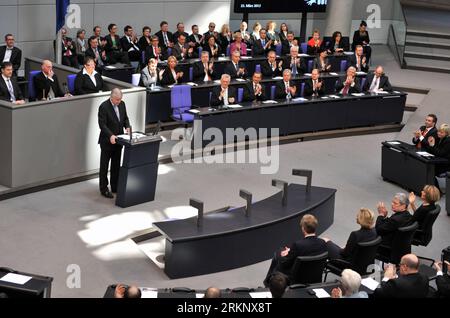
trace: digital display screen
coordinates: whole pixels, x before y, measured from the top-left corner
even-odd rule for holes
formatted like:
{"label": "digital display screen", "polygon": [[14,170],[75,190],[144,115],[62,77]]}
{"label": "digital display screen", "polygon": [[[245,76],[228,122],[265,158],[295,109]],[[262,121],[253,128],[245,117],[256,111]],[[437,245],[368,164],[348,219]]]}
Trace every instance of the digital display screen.
{"label": "digital display screen", "polygon": [[276,13],[299,12],[326,12],[327,0],[235,0],[234,13]]}

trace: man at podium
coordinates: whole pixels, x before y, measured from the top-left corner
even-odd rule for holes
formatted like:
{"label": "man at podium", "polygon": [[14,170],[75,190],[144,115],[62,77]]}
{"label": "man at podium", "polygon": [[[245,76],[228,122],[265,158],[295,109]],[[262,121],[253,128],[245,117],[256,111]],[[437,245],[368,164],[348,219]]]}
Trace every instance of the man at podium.
{"label": "man at podium", "polygon": [[[122,93],[120,89],[114,88],[111,92],[110,98],[102,103],[99,108],[98,117],[98,121],[100,129],[99,143],[101,149],[100,166],[99,181],[100,191],[103,196],[107,198],[112,198],[114,197],[112,193],[116,193],[119,174],[122,146],[117,143],[117,136],[124,133],[124,127],[128,135],[130,132],[130,125],[126,110],[125,104],[122,100]],[[111,161],[110,177],[111,189],[111,193],[108,188],[108,179],[107,174],[110,161]]]}

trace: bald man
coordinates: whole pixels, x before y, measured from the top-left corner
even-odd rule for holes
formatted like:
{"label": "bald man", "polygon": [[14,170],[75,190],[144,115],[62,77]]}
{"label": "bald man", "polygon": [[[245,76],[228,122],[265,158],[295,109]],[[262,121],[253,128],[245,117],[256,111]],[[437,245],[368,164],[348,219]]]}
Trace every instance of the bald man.
{"label": "bald man", "polygon": [[384,70],[382,66],[377,66],[377,67],[374,72],[369,74],[363,88],[363,91],[372,93],[376,93],[381,91],[385,91],[388,92],[392,91],[392,87],[389,81],[389,77],[385,75]]}
{"label": "bald man", "polygon": [[419,273],[419,260],[417,256],[413,254],[407,254],[401,258],[400,265],[399,263],[400,268],[398,277],[397,277],[395,265],[390,264],[386,269],[383,280],[379,287],[374,292],[374,297],[385,298],[424,298],[428,296],[429,286],[428,277],[423,274]]}
{"label": "bald man", "polygon": [[219,289],[215,287],[209,287],[206,291],[204,295],[204,298],[221,298],[221,293],[220,289]]}
{"label": "bald man", "polygon": [[[101,151],[99,179],[100,192],[104,197],[112,199],[114,197],[112,193],[116,193],[119,173],[122,146],[117,144],[117,136],[123,134],[125,128],[127,133],[130,133],[130,125],[126,109],[125,104],[122,100],[122,93],[120,89],[114,88],[111,92],[110,98],[102,103],[99,108],[98,115],[98,121],[100,129],[101,130],[98,143],[100,144]],[[110,180],[111,188],[111,192],[108,188],[108,180],[107,176],[109,164],[111,161],[111,167],[110,172],[111,176]]]}
{"label": "bald man", "polygon": [[35,76],[33,80],[36,94],[36,100],[46,100],[64,96],[65,95],[60,86],[59,81],[56,75],[53,71],[53,67],[52,62],[48,60],[44,60],[41,65],[41,72]]}

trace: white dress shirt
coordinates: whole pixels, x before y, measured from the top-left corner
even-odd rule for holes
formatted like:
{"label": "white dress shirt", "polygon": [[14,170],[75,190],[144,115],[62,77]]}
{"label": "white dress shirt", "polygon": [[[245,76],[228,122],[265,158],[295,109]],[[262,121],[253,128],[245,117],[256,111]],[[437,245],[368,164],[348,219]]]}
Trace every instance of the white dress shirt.
{"label": "white dress shirt", "polygon": [[95,86],[96,86],[96,82],[95,75],[98,73],[94,70],[91,75],[88,74],[85,68],[83,68],[83,73],[82,73],[83,75],[86,74],[88,75],[94,85]]}
{"label": "white dress shirt", "polygon": [[6,49],[4,57],[3,62],[10,62],[11,57],[12,53],[13,46],[12,48],[6,47]]}

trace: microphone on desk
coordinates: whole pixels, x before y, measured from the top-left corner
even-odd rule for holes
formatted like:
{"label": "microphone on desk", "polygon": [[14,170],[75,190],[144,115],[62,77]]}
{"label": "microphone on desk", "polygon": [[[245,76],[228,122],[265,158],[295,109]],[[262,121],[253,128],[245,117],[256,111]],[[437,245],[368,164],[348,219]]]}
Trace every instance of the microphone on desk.
{"label": "microphone on desk", "polygon": [[67,83],[64,82],[63,85],[64,94],[67,95],[69,94],[68,87],[67,88]]}
{"label": "microphone on desk", "polygon": [[130,124],[129,131],[130,129],[129,133],[130,137],[129,138],[130,144],[132,141],[132,127]]}

